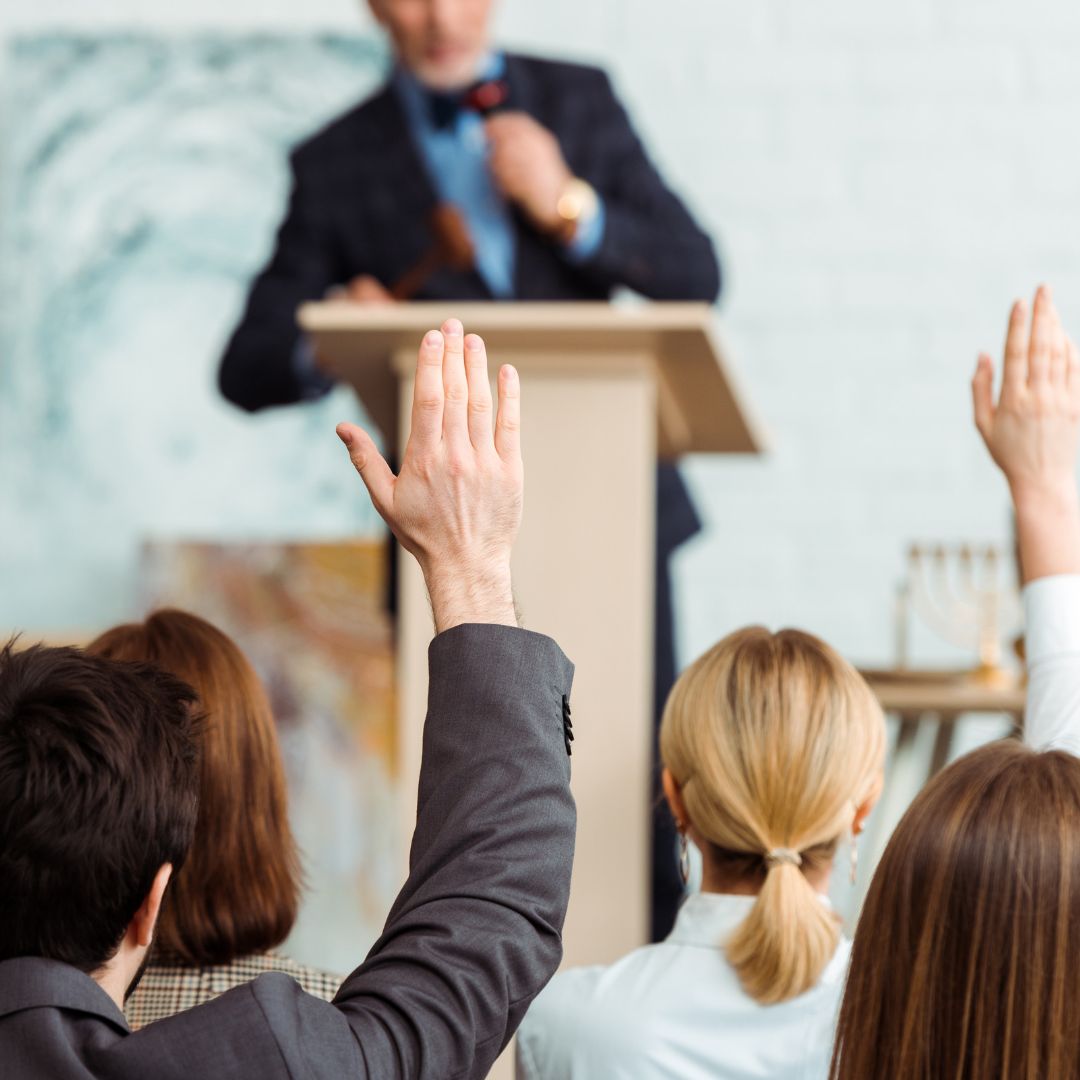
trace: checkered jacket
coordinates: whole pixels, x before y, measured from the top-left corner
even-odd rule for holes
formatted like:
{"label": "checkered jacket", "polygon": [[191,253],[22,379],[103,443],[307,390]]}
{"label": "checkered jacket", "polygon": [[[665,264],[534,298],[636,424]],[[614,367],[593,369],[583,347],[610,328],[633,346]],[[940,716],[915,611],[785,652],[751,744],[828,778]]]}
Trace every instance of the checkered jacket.
{"label": "checkered jacket", "polygon": [[126,1003],[125,1014],[131,1029],[136,1030],[148,1024],[201,1004],[266,972],[281,972],[293,978],[307,992],[328,1001],[334,997],[343,977],[301,965],[273,952],[242,957],[228,964],[195,967],[162,958],[148,966],[137,988]]}

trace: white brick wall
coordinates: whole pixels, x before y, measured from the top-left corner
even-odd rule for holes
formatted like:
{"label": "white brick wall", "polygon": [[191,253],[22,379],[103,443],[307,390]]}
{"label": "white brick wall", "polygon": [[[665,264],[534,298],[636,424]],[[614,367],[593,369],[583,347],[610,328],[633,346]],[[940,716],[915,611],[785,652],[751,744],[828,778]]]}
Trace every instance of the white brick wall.
{"label": "white brick wall", "polygon": [[[1080,332],[1080,154],[1074,100],[1080,92],[1080,6],[1065,0],[911,0],[899,5],[877,0],[587,0],[505,0],[500,17],[505,42],[540,53],[566,53],[602,61],[611,71],[658,160],[719,238],[728,277],[721,314],[734,358],[776,444],[761,461],[694,460],[686,468],[710,528],[678,562],[684,652],[688,655],[745,621],[805,625],[860,659],[887,660],[892,588],[909,538],[1003,538],[1008,528],[1004,493],[970,430],[966,384],[978,347],[997,347],[1009,299],[1044,277],[1055,283],[1066,319]],[[187,0],[97,0],[94,19],[112,25],[357,28],[367,23],[351,0]],[[0,11],[0,30],[88,23],[86,0],[39,0]]]}

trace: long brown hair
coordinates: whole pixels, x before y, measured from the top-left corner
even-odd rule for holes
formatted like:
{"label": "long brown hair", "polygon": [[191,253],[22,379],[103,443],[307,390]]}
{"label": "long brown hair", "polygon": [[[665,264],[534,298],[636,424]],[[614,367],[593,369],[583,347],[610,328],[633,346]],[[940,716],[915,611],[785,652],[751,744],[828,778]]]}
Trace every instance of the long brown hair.
{"label": "long brown hair", "polygon": [[[661,757],[678,786],[693,829],[712,846],[714,859],[758,880],[761,889],[750,913],[724,946],[746,993],[765,1004],[794,998],[816,984],[838,945],[839,925],[804,874],[831,864],[838,840],[851,830],[857,809],[877,793],[884,759],[884,717],[876,699],[860,675],[826,643],[806,632],[749,627],[727,636],[690,666],[676,683],[666,705],[661,732]],[[776,847],[798,852],[802,865],[787,862],[769,867],[765,856]]]}
{"label": "long brown hair", "polygon": [[100,635],[87,650],[110,659],[147,661],[187,682],[198,693],[206,718],[200,740],[201,772],[198,822],[188,859],[172,884],[156,932],[156,948],[191,965],[222,963],[279,945],[293,928],[299,904],[300,878],[298,851],[288,823],[284,773],[270,703],[255,671],[234,642],[204,619],[175,609],[164,609],[153,614],[143,623],[122,625]]}
{"label": "long brown hair", "polygon": [[1014,740],[982,747],[944,770],[919,794],[897,828],[876,871],[856,933],[831,1070],[832,1080],[989,1080],[1076,1080],[1080,1075],[1080,760],[1063,752],[1035,753]]}

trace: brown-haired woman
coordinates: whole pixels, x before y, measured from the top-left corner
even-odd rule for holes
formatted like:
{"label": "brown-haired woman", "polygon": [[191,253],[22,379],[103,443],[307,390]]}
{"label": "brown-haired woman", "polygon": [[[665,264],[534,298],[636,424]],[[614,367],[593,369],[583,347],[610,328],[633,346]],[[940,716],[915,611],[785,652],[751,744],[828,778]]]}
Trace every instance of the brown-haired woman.
{"label": "brown-haired woman", "polygon": [[300,896],[300,870],[297,848],[288,823],[285,780],[270,703],[256,673],[235,643],[210,623],[192,614],[167,608],[150,616],[144,623],[122,625],[100,635],[87,650],[112,659],[148,661],[189,683],[198,694],[205,717],[201,738],[200,812],[194,840],[182,871],[176,875],[157,927],[151,962],[125,1008],[133,1029],[212,998],[267,971],[281,971],[295,978],[305,990],[329,1000],[336,992],[340,977],[302,966],[272,951],[287,937],[296,919]]}
{"label": "brown-haired woman", "polygon": [[1080,357],[1062,329],[1048,291],[1037,292],[1030,334],[1025,304],[1014,304],[1006,344],[1001,395],[994,406],[992,364],[982,355],[973,385],[976,422],[991,454],[1008,479],[1015,507],[1027,619],[1026,642],[1029,683],[1024,742],[994,743],[969,754],[939,774],[915,800],[896,830],[873,879],[856,935],[831,1072],[834,1080],[1072,1080],[1080,1076],[1080,528],[1075,470],[1080,412]]}
{"label": "brown-haired woman", "polygon": [[519,1075],[530,1078],[747,1078],[790,1080],[825,1077],[849,949],[825,897],[838,848],[847,849],[881,790],[885,722],[875,697],[855,670],[823,641],[795,629],[774,633],[752,626],[724,639],[682,673],[667,702],[661,732],[665,790],[680,833],[701,850],[704,868],[702,891],[687,898],[666,941],[636,950],[609,967],[576,969],[558,975],[532,1006],[518,1035]]}

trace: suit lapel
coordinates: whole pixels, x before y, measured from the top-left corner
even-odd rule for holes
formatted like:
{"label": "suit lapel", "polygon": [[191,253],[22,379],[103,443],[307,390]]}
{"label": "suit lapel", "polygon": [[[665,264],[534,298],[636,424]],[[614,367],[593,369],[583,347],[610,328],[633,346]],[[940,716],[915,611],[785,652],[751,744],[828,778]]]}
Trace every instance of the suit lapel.
{"label": "suit lapel", "polygon": [[367,162],[369,192],[376,205],[393,208],[396,245],[406,256],[404,265],[412,264],[430,244],[429,217],[438,201],[437,193],[421,155],[412,138],[404,111],[392,86],[388,83],[370,102],[368,119],[372,126],[364,152],[369,158]]}

